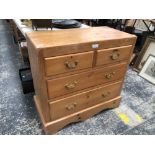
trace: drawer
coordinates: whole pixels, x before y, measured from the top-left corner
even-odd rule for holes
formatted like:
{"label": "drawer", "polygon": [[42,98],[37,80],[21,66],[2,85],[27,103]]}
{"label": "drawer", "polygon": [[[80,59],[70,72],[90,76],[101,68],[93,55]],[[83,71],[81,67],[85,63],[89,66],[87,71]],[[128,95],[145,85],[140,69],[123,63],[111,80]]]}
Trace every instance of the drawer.
{"label": "drawer", "polygon": [[50,103],[50,111],[52,121],[57,119],[71,114],[90,107],[92,106],[116,97],[119,96],[121,88],[121,83],[123,82],[118,82],[116,83],[100,87],[92,90],[69,97],[59,100],[55,101]]}
{"label": "drawer", "polygon": [[100,50],[97,51],[97,55],[96,66],[104,65],[107,64],[120,61],[125,60],[127,60],[129,58],[132,47],[132,45],[128,46],[124,46],[122,47],[112,48],[108,49]]}
{"label": "drawer", "polygon": [[92,67],[93,59],[93,51],[88,52],[75,54],[73,54],[68,55],[53,57],[47,58],[46,57],[44,61],[45,63],[45,68],[46,76],[55,75],[57,74],[69,72],[78,70]]}
{"label": "drawer", "polygon": [[48,92],[49,98],[53,98],[57,97],[71,93],[91,87],[106,83],[112,81],[121,79],[125,76],[124,75],[126,68],[127,63],[120,63],[122,64],[115,65],[108,67],[101,68],[99,69],[95,69],[91,71],[85,72],[78,74],[73,75],[60,78],[59,78],[48,80],[47,81]]}

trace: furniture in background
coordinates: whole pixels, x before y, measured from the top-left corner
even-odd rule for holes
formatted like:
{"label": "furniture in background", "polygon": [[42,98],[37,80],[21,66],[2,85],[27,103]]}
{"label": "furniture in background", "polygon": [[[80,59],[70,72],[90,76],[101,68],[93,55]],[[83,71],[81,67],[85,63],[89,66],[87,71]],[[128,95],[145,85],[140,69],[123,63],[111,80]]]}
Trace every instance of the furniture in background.
{"label": "furniture in background", "polygon": [[121,98],[120,95],[124,78],[128,65],[136,40],[136,36],[129,34],[107,27],[91,27],[93,28],[81,29],[71,29],[58,31],[36,32],[27,33],[26,40],[27,38],[28,49],[35,91],[34,100],[42,122],[45,133],[54,133],[56,132],[68,124],[84,120],[98,113],[104,109],[113,108],[118,106]]}
{"label": "furniture in background", "polygon": [[38,30],[38,28],[46,28],[46,29],[50,28],[52,31],[52,20],[50,19],[31,19],[32,23],[32,27],[34,30]]}
{"label": "furniture in background", "polygon": [[122,19],[90,19],[92,20],[88,20],[91,25],[94,26],[106,26],[111,27],[117,29],[115,28],[119,27],[119,29],[122,24]]}
{"label": "furniture in background", "polygon": [[9,21],[8,19],[9,26],[10,24],[10,29],[14,39],[15,43],[17,43],[23,40],[26,40],[24,36],[18,28],[15,22],[11,19]]}
{"label": "furniture in background", "polygon": [[[134,71],[136,67],[135,67],[137,63],[137,60],[139,60],[140,53],[143,49],[143,46],[145,42],[147,37],[150,36],[154,36],[154,33],[155,29],[152,27],[154,27],[153,22],[154,20],[135,19],[127,19],[129,20],[124,20],[126,21],[124,27],[123,31],[136,35],[137,37],[136,45],[135,46],[133,58],[130,64],[134,69]],[[136,71],[138,71],[137,68]]]}
{"label": "furniture in background", "polygon": [[28,65],[29,64],[29,60],[28,51],[27,44],[26,40],[24,40],[18,43],[20,53],[22,57],[23,62]]}
{"label": "furniture in background", "polygon": [[124,19],[126,20],[122,20],[123,27],[123,31],[130,33],[133,33],[134,29],[135,31],[134,26],[136,22],[136,19]]}
{"label": "furniture in background", "polygon": [[150,34],[154,34],[155,32],[155,28],[152,29],[152,25],[154,28],[155,24],[155,20],[151,19],[141,19],[141,20],[144,24],[146,28],[149,33]]}
{"label": "furniture in background", "polygon": [[147,38],[144,44],[142,49],[138,55],[137,59],[133,67],[135,71],[139,71],[138,72],[141,70],[149,56],[151,55],[155,56],[155,37],[150,36],[148,37]]}
{"label": "furniture in background", "polygon": [[14,39],[15,44],[18,44],[19,49],[22,59],[24,63],[28,63],[28,58],[29,60],[28,56],[28,52],[27,45],[25,37],[19,29],[14,21],[10,19],[8,22],[9,22],[10,27],[12,34],[12,35]]}

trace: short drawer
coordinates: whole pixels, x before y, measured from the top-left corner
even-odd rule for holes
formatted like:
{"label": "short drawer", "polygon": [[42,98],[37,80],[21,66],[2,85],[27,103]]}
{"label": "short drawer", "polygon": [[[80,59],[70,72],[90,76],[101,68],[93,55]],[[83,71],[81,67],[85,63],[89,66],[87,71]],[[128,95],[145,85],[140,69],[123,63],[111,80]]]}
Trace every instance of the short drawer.
{"label": "short drawer", "polygon": [[106,101],[110,99],[112,99],[120,95],[121,85],[122,82],[116,82],[116,83],[100,87],[97,88],[86,92],[82,93],[69,97],[59,100],[55,101],[50,103],[50,111],[52,121],[57,119],[71,114],[79,111],[90,107],[95,105]]}
{"label": "short drawer", "polygon": [[130,54],[132,47],[132,45],[128,46],[126,46],[115,48],[106,49],[102,50],[98,50],[97,53],[96,66],[104,65],[107,64],[120,61],[129,59]]}
{"label": "short drawer", "polygon": [[49,98],[53,98],[57,97],[71,93],[88,88],[94,86],[95,86],[109,82],[116,80],[122,79],[124,76],[124,75],[126,68],[127,63],[122,63],[120,64],[111,66],[98,69],[94,69],[94,70],[82,73],[64,77],[55,79],[47,80],[48,93],[49,97]]}
{"label": "short drawer", "polygon": [[88,52],[75,54],[73,54],[68,55],[53,57],[47,58],[46,57],[44,61],[45,63],[45,68],[46,76],[55,75],[57,74],[69,72],[78,70],[92,67],[93,59],[93,51]]}

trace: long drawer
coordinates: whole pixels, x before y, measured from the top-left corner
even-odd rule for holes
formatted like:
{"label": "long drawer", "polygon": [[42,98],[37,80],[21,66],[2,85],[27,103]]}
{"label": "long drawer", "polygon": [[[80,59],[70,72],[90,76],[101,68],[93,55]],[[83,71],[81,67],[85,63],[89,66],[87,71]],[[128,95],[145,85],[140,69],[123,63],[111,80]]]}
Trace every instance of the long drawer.
{"label": "long drawer", "polygon": [[132,47],[132,45],[128,46],[125,46],[113,48],[108,49],[100,50],[97,51],[97,55],[96,66],[98,66],[112,63],[125,60],[129,59],[130,54]]}
{"label": "long drawer", "polygon": [[93,53],[95,52],[91,51],[89,52],[74,54],[72,54],[60,56],[54,57],[45,58],[44,60],[45,64],[45,68],[46,76],[48,76],[64,73],[78,70],[92,67],[93,59]]}
{"label": "long drawer", "polygon": [[126,64],[125,62],[120,64],[98,69],[95,69],[91,71],[73,75],[55,79],[47,80],[48,95],[50,99],[71,93],[87,88],[94,86],[95,86],[109,82],[122,79],[124,76],[124,75],[126,68],[127,62]]}
{"label": "long drawer", "polygon": [[52,121],[57,119],[71,114],[77,112],[81,110],[92,106],[108,100],[116,97],[119,96],[121,88],[121,83],[123,82],[119,81],[121,82],[116,82],[116,83],[100,87],[97,88],[92,90],[81,93],[76,95],[52,102],[50,102],[50,111]]}

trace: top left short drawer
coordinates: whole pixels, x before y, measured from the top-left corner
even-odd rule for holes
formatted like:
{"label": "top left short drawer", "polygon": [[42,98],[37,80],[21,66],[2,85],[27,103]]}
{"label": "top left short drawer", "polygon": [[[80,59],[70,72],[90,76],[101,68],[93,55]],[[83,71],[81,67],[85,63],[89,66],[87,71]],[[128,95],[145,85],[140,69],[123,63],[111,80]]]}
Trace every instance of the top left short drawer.
{"label": "top left short drawer", "polygon": [[82,69],[84,69],[92,67],[93,59],[93,51],[89,51],[89,52],[73,54],[66,55],[53,57],[45,58],[44,57],[45,66],[45,70],[46,76],[50,76],[68,72],[75,71]]}

